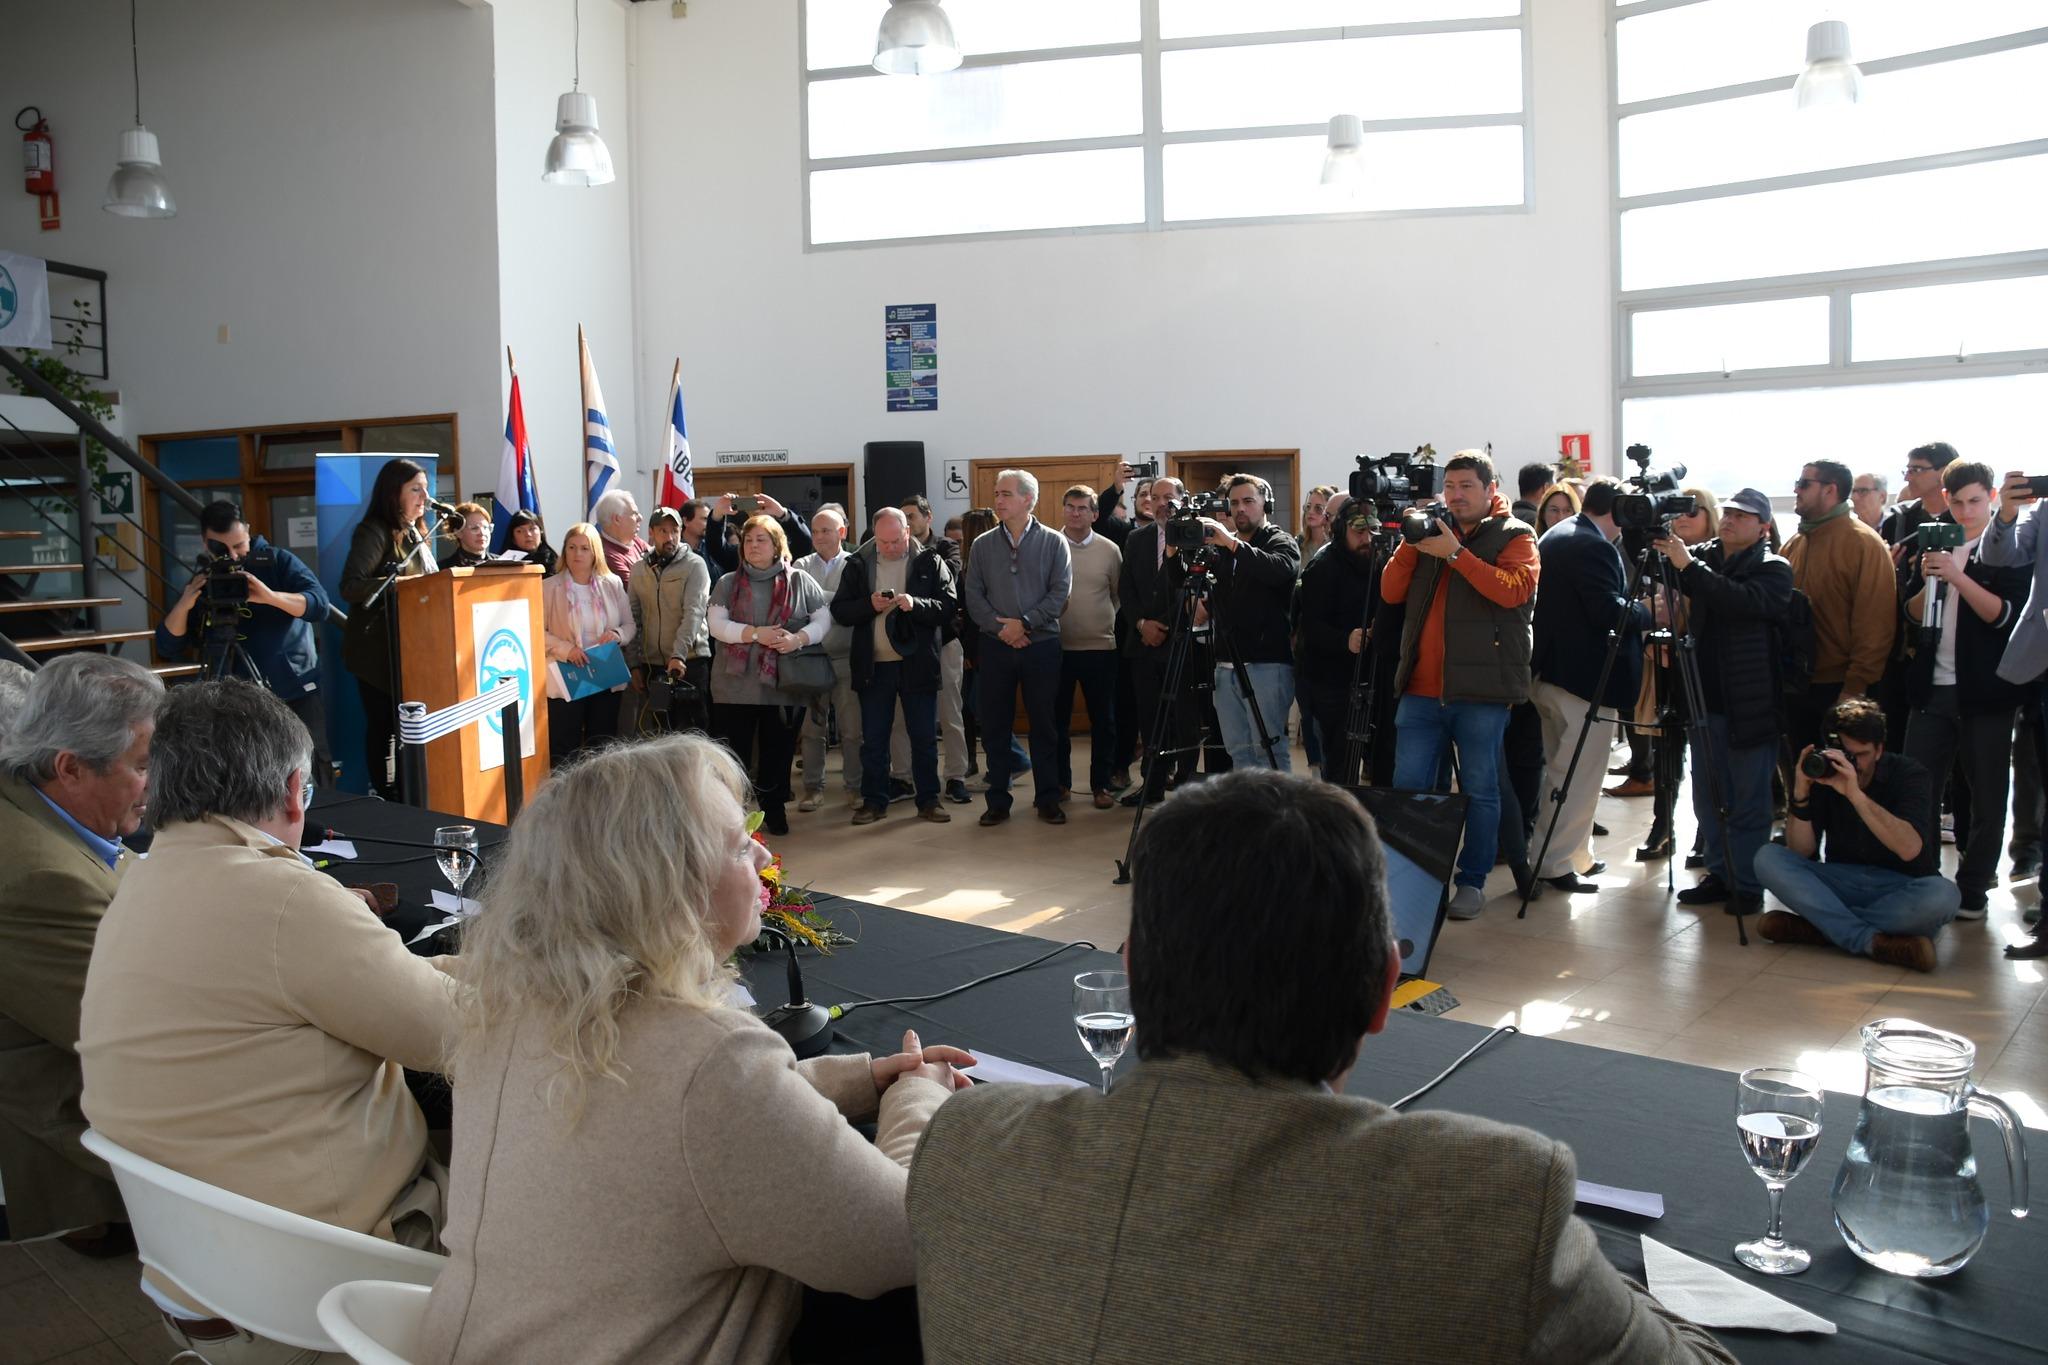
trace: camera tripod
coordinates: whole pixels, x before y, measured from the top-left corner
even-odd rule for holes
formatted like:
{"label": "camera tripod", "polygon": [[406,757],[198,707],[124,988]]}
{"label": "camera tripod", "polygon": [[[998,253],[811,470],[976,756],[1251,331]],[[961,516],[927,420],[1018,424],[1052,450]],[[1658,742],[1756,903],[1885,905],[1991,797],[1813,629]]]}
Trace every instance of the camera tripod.
{"label": "camera tripod", "polygon": [[[1205,721],[1199,722],[1192,743],[1169,747],[1158,742],[1171,733],[1174,711],[1180,703],[1182,683],[1194,645],[1194,604],[1210,600],[1212,586],[1206,562],[1197,554],[1179,588],[1175,617],[1170,629],[1168,654],[1152,725],[1147,734],[1151,741],[1141,775],[1139,794],[1124,857],[1118,860],[1114,885],[1129,884],[1132,856],[1160,762],[1192,753],[1199,756],[1212,738]],[[1226,659],[1249,710],[1258,741],[1270,767],[1278,769],[1274,739],[1267,731],[1246,666],[1234,642],[1224,635],[1213,609],[1210,616],[1218,641],[1219,654]]]}
{"label": "camera tripod", "polygon": [[[1354,659],[1344,726],[1344,755],[1339,773],[1340,785],[1355,786],[1366,785],[1366,764],[1374,753],[1378,737],[1377,699],[1376,688],[1379,642],[1374,638],[1373,627],[1381,601],[1380,586],[1384,567],[1401,540],[1397,524],[1389,525],[1382,513],[1380,530],[1372,537],[1373,560],[1368,573],[1366,600],[1360,622],[1361,646]],[[1344,552],[1340,543],[1335,552]]]}
{"label": "camera tripod", "polygon": [[[1646,591],[1661,587],[1674,607],[1680,597],[1674,571],[1653,542],[1643,546],[1612,628],[1594,692],[1580,726],[1562,783],[1549,794],[1553,810],[1541,845],[1530,867],[1539,874],[1545,864],[1566,797],[1584,752],[1592,724],[1596,718],[1637,601]],[[1697,658],[1697,639],[1690,629],[1682,633],[1674,630],[1654,633],[1667,639],[1681,683],[1686,709],[1685,731],[1697,754],[1705,756],[1705,763],[1696,764],[1695,781],[1705,778],[1719,831],[1724,859],[1732,858],[1727,799],[1713,755]],[[1522,890],[1518,918],[1525,918],[1535,885],[1534,876]],[[1749,945],[1741,911],[1735,913],[1739,943]],[[1667,886],[1676,876],[1667,861]]]}

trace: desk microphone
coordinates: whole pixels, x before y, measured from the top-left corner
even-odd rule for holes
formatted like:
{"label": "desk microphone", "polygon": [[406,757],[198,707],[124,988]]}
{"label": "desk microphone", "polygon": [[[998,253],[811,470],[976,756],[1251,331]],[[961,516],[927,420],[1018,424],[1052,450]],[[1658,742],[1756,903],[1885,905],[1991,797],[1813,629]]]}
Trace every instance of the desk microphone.
{"label": "desk microphone", "polygon": [[762,1020],[787,1041],[796,1057],[802,1059],[820,1055],[828,1049],[834,1037],[832,1015],[826,1008],[807,999],[794,939],[781,929],[763,924],[761,936],[780,943],[787,955],[789,1003],[768,1012]]}

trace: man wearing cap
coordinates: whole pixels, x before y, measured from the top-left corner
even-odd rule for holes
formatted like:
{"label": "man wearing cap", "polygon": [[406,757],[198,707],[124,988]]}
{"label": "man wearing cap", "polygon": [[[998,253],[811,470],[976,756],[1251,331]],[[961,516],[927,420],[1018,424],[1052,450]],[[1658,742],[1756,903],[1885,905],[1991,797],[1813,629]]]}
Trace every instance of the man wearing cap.
{"label": "man wearing cap", "polygon": [[[1699,884],[1679,895],[1684,904],[1726,903],[1731,914],[1759,913],[1762,889],[1752,864],[1770,831],[1773,814],[1772,774],[1781,727],[1776,704],[1781,689],[1772,626],[1784,617],[1793,593],[1793,570],[1786,559],[1769,551],[1765,536],[1773,512],[1768,497],[1751,487],[1722,500],[1719,538],[1690,550],[1677,536],[1666,534],[1654,543],[1678,573],[1678,583],[1689,602],[1689,630],[1695,642],[1708,732],[1705,746],[1695,745],[1692,791],[1708,872]],[[1726,841],[1715,807],[1715,788],[1728,807]]]}

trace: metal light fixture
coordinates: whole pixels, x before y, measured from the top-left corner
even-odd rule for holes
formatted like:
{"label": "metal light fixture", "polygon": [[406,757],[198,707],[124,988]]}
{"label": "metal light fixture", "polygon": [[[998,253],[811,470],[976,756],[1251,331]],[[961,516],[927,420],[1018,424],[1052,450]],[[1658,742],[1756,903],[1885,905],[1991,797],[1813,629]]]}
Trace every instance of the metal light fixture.
{"label": "metal light fixture", "polygon": [[872,67],[884,75],[921,75],[941,73],[960,67],[963,55],[948,18],[938,0],[892,0],[880,24]]}
{"label": "metal light fixture", "polygon": [[1807,63],[1794,86],[1799,110],[1856,104],[1861,100],[1863,75],[1852,60],[1848,24],[1839,20],[1826,20],[1812,25],[1807,33]]}
{"label": "metal light fixture", "polygon": [[1362,121],[1356,114],[1340,114],[1330,118],[1325,157],[1321,177],[1321,184],[1343,188],[1355,192],[1362,187],[1364,175]]}
{"label": "metal light fixture", "polygon": [[142,123],[139,94],[139,47],[136,24],[136,0],[131,0],[131,51],[135,107],[135,127],[121,132],[116,167],[110,178],[102,206],[106,211],[121,216],[144,218],[166,218],[176,215],[176,205],[163,174],[157,138]]}
{"label": "metal light fixture", "polygon": [[545,183],[591,187],[612,183],[616,176],[609,150],[599,132],[595,97],[580,91],[580,0],[575,1],[574,73],[572,91],[558,97],[555,135],[548,148],[542,177]]}

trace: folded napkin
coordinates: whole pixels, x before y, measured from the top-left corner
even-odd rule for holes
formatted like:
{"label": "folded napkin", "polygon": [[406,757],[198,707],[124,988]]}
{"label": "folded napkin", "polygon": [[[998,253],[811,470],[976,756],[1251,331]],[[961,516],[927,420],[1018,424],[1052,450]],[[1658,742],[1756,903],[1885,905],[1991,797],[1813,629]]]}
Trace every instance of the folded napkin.
{"label": "folded napkin", "polygon": [[1792,1305],[1740,1279],[1676,1251],[1644,1234],[1641,1238],[1647,1286],[1651,1294],[1669,1310],[1701,1326],[1713,1328],[1750,1328],[1792,1333],[1834,1334],[1838,1328],[1831,1322]]}

